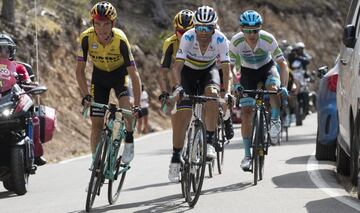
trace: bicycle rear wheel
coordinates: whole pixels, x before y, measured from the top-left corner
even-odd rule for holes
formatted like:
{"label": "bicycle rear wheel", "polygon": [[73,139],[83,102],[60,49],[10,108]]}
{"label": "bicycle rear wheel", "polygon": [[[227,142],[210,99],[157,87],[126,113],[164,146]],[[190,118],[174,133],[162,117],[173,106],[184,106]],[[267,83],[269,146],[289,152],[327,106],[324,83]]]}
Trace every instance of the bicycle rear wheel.
{"label": "bicycle rear wheel", "polygon": [[192,145],[188,146],[189,159],[187,163],[189,165],[185,165],[185,170],[187,173],[186,177],[187,181],[186,186],[186,200],[191,208],[192,207],[195,206],[199,198],[201,191],[204,178],[206,163],[206,150],[207,152],[206,140],[204,124],[198,120],[195,124],[194,138],[191,138],[192,142]]}
{"label": "bicycle rear wheel", "polygon": [[114,147],[111,159],[116,159],[115,166],[112,171],[114,172],[114,177],[113,179],[109,179],[108,192],[108,200],[111,205],[115,203],[119,197],[126,175],[127,171],[130,167],[130,166],[121,162],[120,146],[121,140],[120,141],[120,142],[114,143]]}
{"label": "bicycle rear wheel", "polygon": [[101,186],[104,180],[103,172],[104,170],[105,165],[105,161],[107,154],[107,148],[108,144],[107,142],[109,139],[106,132],[104,131],[103,130],[100,141],[97,146],[95,157],[95,158],[92,165],[92,171],[90,180],[87,191],[86,206],[86,210],[88,213],[91,209],[93,205],[96,195],[99,195],[100,193]]}

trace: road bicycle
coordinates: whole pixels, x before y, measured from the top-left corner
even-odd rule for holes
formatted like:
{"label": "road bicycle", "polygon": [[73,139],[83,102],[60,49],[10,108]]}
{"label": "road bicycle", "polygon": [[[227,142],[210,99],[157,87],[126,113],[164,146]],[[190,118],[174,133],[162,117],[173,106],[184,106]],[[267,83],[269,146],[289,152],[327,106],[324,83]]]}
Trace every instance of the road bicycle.
{"label": "road bicycle", "polygon": [[[223,120],[224,114],[223,106],[221,103],[225,101],[223,99],[219,99],[219,114],[218,118],[217,127],[215,131],[215,142],[216,140],[215,149],[217,155],[216,162],[216,163],[219,175],[220,174],[222,174],[223,165],[224,159],[224,153],[225,145],[229,143],[229,141],[225,136],[225,129],[224,118]],[[208,170],[209,168],[209,176],[213,178],[213,174],[215,167],[215,158],[209,165]]]}
{"label": "road bicycle", "polygon": [[257,185],[258,180],[263,180],[264,171],[265,157],[268,153],[268,149],[271,141],[269,133],[270,113],[266,108],[266,105],[264,99],[264,95],[272,95],[279,93],[276,91],[271,91],[259,89],[257,90],[243,90],[239,92],[242,94],[248,94],[246,95],[252,94],[256,96],[254,98],[256,102],[254,109],[253,107],[254,115],[252,121],[252,130],[251,134],[252,146],[252,165],[251,169],[250,169],[254,176],[254,185]]}
{"label": "road bicycle", "polygon": [[181,156],[181,184],[182,194],[185,199],[190,207],[194,207],[197,202],[201,193],[202,186],[204,178],[205,169],[207,161],[207,153],[206,130],[205,125],[202,119],[203,103],[207,101],[219,101],[219,98],[215,97],[211,97],[195,95],[190,95],[184,94],[182,97],[190,99],[192,103],[192,115],[187,132],[187,141],[184,145]]}
{"label": "road bicycle", "polygon": [[[108,105],[94,102],[90,105],[106,110],[106,121],[104,125],[104,129],[102,130],[100,140],[97,146],[94,159],[93,160],[91,168],[91,178],[87,189],[86,208],[86,212],[90,211],[94,203],[95,198],[100,195],[101,188],[105,182],[105,180],[108,180],[108,200],[110,205],[114,204],[119,197],[127,172],[130,168],[130,164],[125,164],[120,161],[122,157],[120,151],[121,145],[125,138],[126,133],[124,116],[128,116],[132,117],[133,112],[130,110],[119,108],[114,104],[110,104]],[[135,119],[132,124],[133,129],[135,125]]]}

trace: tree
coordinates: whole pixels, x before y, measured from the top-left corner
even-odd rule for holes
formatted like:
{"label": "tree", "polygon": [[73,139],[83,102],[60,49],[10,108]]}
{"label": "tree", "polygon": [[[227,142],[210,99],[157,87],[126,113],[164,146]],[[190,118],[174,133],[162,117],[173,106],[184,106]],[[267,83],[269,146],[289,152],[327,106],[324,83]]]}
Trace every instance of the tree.
{"label": "tree", "polygon": [[14,22],[15,20],[15,1],[13,0],[3,0],[2,3],[3,3],[1,12],[1,16],[6,20],[10,22]]}

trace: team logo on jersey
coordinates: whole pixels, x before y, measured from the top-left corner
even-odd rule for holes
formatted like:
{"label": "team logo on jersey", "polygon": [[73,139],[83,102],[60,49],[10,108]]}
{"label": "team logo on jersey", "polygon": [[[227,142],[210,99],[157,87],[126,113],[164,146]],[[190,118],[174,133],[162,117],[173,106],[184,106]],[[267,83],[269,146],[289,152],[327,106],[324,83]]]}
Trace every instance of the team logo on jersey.
{"label": "team logo on jersey", "polygon": [[223,43],[225,39],[224,37],[217,37],[217,44]]}
{"label": "team logo on jersey", "polygon": [[98,47],[97,43],[94,42],[92,45],[93,50],[94,49],[97,49]]}
{"label": "team logo on jersey", "polygon": [[189,36],[191,35],[185,35],[185,40],[190,41],[194,40],[194,35]]}

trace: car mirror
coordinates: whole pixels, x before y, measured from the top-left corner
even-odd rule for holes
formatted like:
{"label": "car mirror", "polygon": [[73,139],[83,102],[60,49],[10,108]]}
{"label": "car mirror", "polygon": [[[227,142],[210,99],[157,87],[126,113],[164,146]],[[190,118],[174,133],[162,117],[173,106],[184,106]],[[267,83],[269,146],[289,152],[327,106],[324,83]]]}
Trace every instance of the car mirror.
{"label": "car mirror", "polygon": [[327,73],[328,69],[328,67],[327,66],[323,66],[319,68],[318,69],[318,75],[316,75],[320,78],[322,78],[322,76],[323,76]]}
{"label": "car mirror", "polygon": [[354,48],[355,47],[356,39],[355,35],[356,33],[356,29],[354,25],[348,25],[344,28],[343,35],[343,43],[346,47],[350,48]]}

